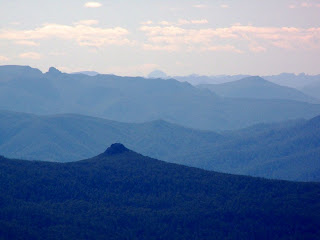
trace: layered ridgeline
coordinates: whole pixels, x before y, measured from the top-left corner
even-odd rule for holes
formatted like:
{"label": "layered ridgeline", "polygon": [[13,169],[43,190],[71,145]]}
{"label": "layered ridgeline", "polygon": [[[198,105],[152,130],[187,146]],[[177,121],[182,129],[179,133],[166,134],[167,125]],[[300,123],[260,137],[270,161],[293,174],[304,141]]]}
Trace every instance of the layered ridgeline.
{"label": "layered ridgeline", "polygon": [[197,86],[200,88],[204,88],[208,89],[221,96],[235,98],[242,98],[265,99],[288,99],[297,101],[310,102],[320,102],[320,101],[303,93],[296,89],[278,85],[274,83],[268,81],[260,77],[256,76],[254,77],[249,77],[245,78],[235,81],[219,84],[202,84]]}
{"label": "layered ridgeline", "polygon": [[[320,74],[316,75],[309,75],[302,73],[297,75],[292,73],[283,73],[276,75],[262,76],[262,78],[278,85],[285,86],[290,88],[301,89],[308,85],[320,82]],[[205,84],[218,84],[236,81],[249,77],[254,77],[249,75],[225,75],[207,76],[203,76],[194,74],[187,76],[174,76],[173,78],[181,81],[185,81],[189,82],[194,85]],[[319,96],[314,97],[319,99]]]}
{"label": "layered ridgeline", "polygon": [[12,158],[37,159],[62,162],[73,161],[93,156],[103,151],[105,144],[110,144],[114,142],[122,142],[130,148],[149,156],[166,161],[217,171],[281,179],[305,181],[320,181],[320,166],[319,162],[320,150],[320,116],[309,120],[302,120],[271,124],[262,124],[241,130],[219,133],[190,129],[163,121],[156,121],[138,124],[123,123],[102,119],[77,115],[65,115],[41,116],[3,111],[0,111],[0,154]]}
{"label": "layered ridgeline", "polygon": [[157,239],[301,239],[318,239],[320,232],[320,183],[301,183],[277,181],[218,173],[167,163],[146,157],[129,150],[120,144],[114,144],[102,154],[90,159],[72,163],[59,163],[37,162],[0,158],[0,239],[7,239]]}
{"label": "layered ridgeline", "polygon": [[193,128],[210,130],[233,129],[248,126],[255,123],[288,120],[302,117],[309,118],[320,114],[320,105],[288,100],[260,99],[242,99],[222,98],[206,89],[199,89],[187,83],[182,83],[172,79],[165,80],[159,79],[147,79],[136,77],[120,77],[112,75],[102,75],[90,76],[83,74],[65,74],[52,67],[49,72],[42,74],[39,70],[28,67],[18,66],[1,66],[0,71],[0,109],[42,114],[71,113],[76,113],[107,118],[118,121],[131,122],[142,122],[160,119]]}
{"label": "layered ridgeline", "polygon": [[318,82],[314,82],[303,87],[301,90],[302,91],[307,94],[316,98],[319,98],[320,100],[320,81],[316,81]]}

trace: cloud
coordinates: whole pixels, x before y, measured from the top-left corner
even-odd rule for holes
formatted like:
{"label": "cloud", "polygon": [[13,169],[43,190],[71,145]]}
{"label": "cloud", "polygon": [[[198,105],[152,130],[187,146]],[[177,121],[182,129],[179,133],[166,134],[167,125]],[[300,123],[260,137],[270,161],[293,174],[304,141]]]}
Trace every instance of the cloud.
{"label": "cloud", "polygon": [[33,41],[25,40],[18,40],[20,41],[15,41],[15,44],[19,45],[32,46],[37,46],[40,44]]}
{"label": "cloud", "polygon": [[194,8],[206,8],[207,6],[203,4],[196,4],[198,5],[193,5]]}
{"label": "cloud", "polygon": [[22,23],[18,22],[14,21],[15,22],[10,22],[11,25],[20,25]]}
{"label": "cloud", "polygon": [[42,58],[42,55],[38,53],[34,52],[25,52],[27,53],[23,53],[19,55],[20,58],[27,59],[38,60]]}
{"label": "cloud", "polygon": [[54,56],[63,56],[68,55],[64,52],[50,52],[49,55]]}
{"label": "cloud", "polygon": [[231,45],[217,45],[215,46],[210,46],[206,48],[201,49],[203,50],[212,51],[219,51],[230,52],[239,53],[243,53],[243,51],[239,49],[238,50],[235,46]]}
{"label": "cloud", "polygon": [[0,54],[0,62],[5,62],[9,60],[10,59],[5,56],[1,56]]}
{"label": "cloud", "polygon": [[143,46],[145,50],[172,51],[183,51],[181,50],[194,51],[206,49],[213,51],[231,51],[239,53],[247,51],[258,53],[264,52],[273,47],[290,50],[311,49],[320,49],[320,28],[307,28],[281,27],[257,27],[249,25],[245,26],[236,24],[230,27],[222,28],[208,28],[196,29],[184,28],[180,26],[143,26],[139,29],[145,33],[146,38]]}
{"label": "cloud", "polygon": [[[166,26],[172,26],[176,25],[177,26],[188,25],[192,25],[192,24],[196,25],[207,24],[208,22],[208,20],[206,19],[195,19],[191,20],[185,19],[180,19],[176,22],[161,21],[157,24],[159,25]],[[149,20],[151,21],[142,22],[141,25],[152,25],[153,23],[153,21]]]}
{"label": "cloud", "polygon": [[301,4],[301,8],[302,7],[308,8],[313,6],[313,4],[308,2],[302,2]]}
{"label": "cloud", "polygon": [[191,20],[191,23],[194,24],[207,24],[208,22],[209,21],[205,19],[202,19],[198,20]]}
{"label": "cloud", "polygon": [[97,20],[83,20],[73,23],[76,25],[84,25],[88,26],[95,25],[99,24],[99,21]]}
{"label": "cloud", "polygon": [[268,50],[264,47],[258,45],[258,44],[252,43],[254,44],[250,44],[249,47],[250,51],[256,53],[266,52]]}
{"label": "cloud", "polygon": [[192,23],[188,20],[184,19],[183,19],[179,19],[177,25],[184,25]]}
{"label": "cloud", "polygon": [[166,21],[162,21],[158,23],[161,25],[170,25],[170,23]]}
{"label": "cloud", "polygon": [[102,4],[98,2],[88,2],[84,4],[84,7],[89,8],[98,8],[102,6]]}
{"label": "cloud", "polygon": [[179,46],[175,45],[161,45],[147,44],[143,44],[143,48],[144,50],[159,51],[163,51],[174,52],[179,50]]}
{"label": "cloud", "polygon": [[179,19],[177,23],[175,24],[179,26],[183,25],[196,24],[207,24],[208,22],[209,21],[205,19],[193,20]]}
{"label": "cloud", "polygon": [[149,20],[148,21],[142,22],[141,21],[141,25],[149,25],[153,24],[153,21]]}
{"label": "cloud", "polygon": [[[72,25],[50,24],[45,24],[40,27],[33,29],[26,30],[0,29],[0,39],[11,40],[15,42],[20,41],[32,41],[36,40],[57,39],[76,41],[79,46],[87,46],[100,47],[110,45],[117,45],[119,46],[133,44],[127,37],[129,34],[128,30],[120,27],[110,28],[102,28],[81,24],[79,22]],[[89,23],[93,23],[92,21]]]}
{"label": "cloud", "polygon": [[229,8],[229,5],[225,4],[220,5],[221,8]]}
{"label": "cloud", "polygon": [[301,8],[305,8],[320,7],[320,4],[317,2],[320,2],[315,0],[313,1],[306,1],[302,2],[299,4],[298,5],[294,4],[289,5],[289,8],[292,9]]}

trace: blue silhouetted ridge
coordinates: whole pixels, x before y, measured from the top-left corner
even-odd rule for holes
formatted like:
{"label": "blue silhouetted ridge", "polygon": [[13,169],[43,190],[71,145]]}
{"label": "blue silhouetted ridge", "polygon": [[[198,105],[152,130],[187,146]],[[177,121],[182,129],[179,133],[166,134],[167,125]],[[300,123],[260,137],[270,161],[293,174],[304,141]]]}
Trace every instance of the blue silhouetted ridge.
{"label": "blue silhouetted ridge", "polygon": [[115,143],[113,144],[108,148],[107,149],[104,153],[104,154],[111,155],[119,154],[130,151],[130,150],[126,148],[123,144],[119,143]]}

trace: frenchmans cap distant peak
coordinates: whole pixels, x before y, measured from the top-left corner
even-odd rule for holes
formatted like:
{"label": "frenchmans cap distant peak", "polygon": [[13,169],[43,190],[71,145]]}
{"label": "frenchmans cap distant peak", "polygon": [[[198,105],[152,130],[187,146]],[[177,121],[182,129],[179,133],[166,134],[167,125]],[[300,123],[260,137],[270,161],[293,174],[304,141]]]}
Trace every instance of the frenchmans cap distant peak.
{"label": "frenchmans cap distant peak", "polygon": [[105,152],[105,154],[111,155],[118,154],[125,152],[127,152],[130,150],[126,148],[123,144],[119,143],[115,143],[113,144],[108,148],[107,149]]}
{"label": "frenchmans cap distant peak", "polygon": [[50,67],[48,73],[53,74],[61,74],[61,71],[60,71],[54,67]]}

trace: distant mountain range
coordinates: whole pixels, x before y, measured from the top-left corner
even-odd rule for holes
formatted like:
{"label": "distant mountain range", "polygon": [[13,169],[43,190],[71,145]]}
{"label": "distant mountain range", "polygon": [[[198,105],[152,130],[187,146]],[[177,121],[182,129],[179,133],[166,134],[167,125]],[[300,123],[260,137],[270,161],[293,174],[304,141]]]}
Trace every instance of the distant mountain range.
{"label": "distant mountain range", "polygon": [[120,144],[113,144],[103,153],[93,158],[73,163],[56,163],[16,160],[0,157],[0,239],[7,239],[108,239],[137,239],[141,240],[152,239],[265,239],[317,239],[320,234],[320,185],[316,183],[300,183],[270,180],[211,172],[167,163],[143,156],[128,149]]}
{"label": "distant mountain range", "polygon": [[[301,90],[306,86],[316,83],[320,83],[320,74],[316,75],[309,75],[302,73],[297,75],[292,73],[282,73],[278,75],[265,76],[261,76],[262,78],[279,85],[294,88]],[[251,77],[251,75],[222,75],[206,76],[193,74],[188,76],[172,76],[171,78],[173,78],[183,82],[186,81],[194,85],[205,84],[218,84],[236,81],[244,78]],[[171,76],[167,76],[168,79]],[[319,98],[319,94],[318,96],[317,98]]]}
{"label": "distant mountain range", "polygon": [[173,79],[164,80],[160,79],[148,79],[137,77],[122,77],[111,75],[104,75],[88,76],[84,74],[65,74],[54,68],[50,68],[48,72],[44,74],[37,69],[21,66],[0,66],[0,109],[40,114],[74,113],[106,118],[118,121],[129,122],[143,122],[161,119],[188,127],[209,130],[217,130],[234,129],[249,126],[255,123],[280,121],[299,118],[310,118],[320,114],[320,105],[306,103],[289,100],[261,99],[257,100],[247,99],[222,98],[206,89],[199,89],[187,83],[182,83]]}
{"label": "distant mountain range", "polygon": [[319,82],[315,82],[307,85],[302,88],[302,91],[309,95],[319,99],[320,97],[320,80]]}
{"label": "distant mountain range", "polygon": [[320,116],[309,120],[301,120],[272,124],[262,124],[240,130],[217,133],[186,128],[160,120],[156,121],[138,124],[121,123],[103,119],[70,114],[46,116],[39,116],[28,114],[0,111],[0,154],[12,158],[37,159],[62,162],[73,161],[93,156],[103,151],[105,144],[110,144],[114,142],[123,142],[130,148],[149,156],[166,161],[223,172],[250,175],[270,178],[305,181],[320,181],[320,167],[319,163],[320,149]]}
{"label": "distant mountain range", "polygon": [[98,72],[92,71],[82,71],[78,72],[74,72],[70,74],[82,74],[90,76],[95,76],[99,74]]}
{"label": "distant mountain range", "polygon": [[296,89],[282,86],[275,84],[257,76],[253,77],[248,77],[235,81],[219,84],[202,84],[197,86],[200,88],[206,88],[221,96],[235,98],[242,98],[265,99],[286,99],[298,101],[319,103],[320,101],[303,93]]}

